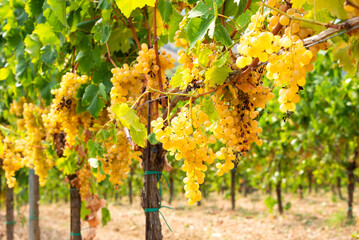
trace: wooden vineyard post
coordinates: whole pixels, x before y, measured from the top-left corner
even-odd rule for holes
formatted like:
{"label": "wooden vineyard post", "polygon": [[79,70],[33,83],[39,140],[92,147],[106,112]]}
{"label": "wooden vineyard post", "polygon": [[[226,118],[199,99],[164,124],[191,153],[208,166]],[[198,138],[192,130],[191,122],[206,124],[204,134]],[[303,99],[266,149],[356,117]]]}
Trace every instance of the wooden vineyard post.
{"label": "wooden vineyard post", "polygon": [[236,181],[235,182],[236,174],[236,168],[233,168],[231,171],[231,198],[232,210],[236,209],[235,208],[235,199],[236,189],[235,191],[236,187],[235,185]]}
{"label": "wooden vineyard post", "polygon": [[133,173],[133,169],[131,166],[130,173],[128,179],[128,192],[129,190],[128,194],[129,200],[130,205],[132,205],[133,201],[133,192],[132,185]]}
{"label": "wooden vineyard post", "polygon": [[68,176],[70,184],[70,202],[71,214],[70,239],[73,240],[80,240],[82,239],[81,234],[81,197],[79,191],[75,186],[74,182],[73,181],[71,181],[78,177],[75,175],[77,174],[73,174]]}
{"label": "wooden vineyard post", "polygon": [[[276,192],[278,205],[278,209],[280,214],[283,214],[282,195],[281,197],[281,185],[282,179],[280,178],[276,184]],[[278,159],[277,167],[277,171],[279,172],[280,175],[281,170],[280,163],[280,159]]]}
{"label": "wooden vineyard post", "polygon": [[169,179],[170,185],[170,194],[169,199],[169,203],[170,205],[172,201],[174,196],[174,175],[173,177],[174,173],[173,174],[174,170],[173,169],[170,173]]}
{"label": "wooden vineyard post", "polygon": [[29,240],[40,240],[39,215],[39,177],[35,174],[33,169],[30,169],[29,172]]}
{"label": "wooden vineyard post", "polygon": [[[157,174],[146,174],[146,172],[151,171],[162,172],[164,167],[165,159],[165,151],[160,143],[153,145],[147,140],[147,146],[144,151],[142,165],[143,163],[144,179],[144,184],[141,195],[141,205],[145,212],[146,220],[146,225],[145,240],[159,240],[163,239],[161,222],[160,221],[158,209],[160,208],[161,198],[160,193],[157,187],[157,183],[159,178]],[[151,130],[150,126],[151,122],[151,103],[149,103],[147,109],[148,116],[147,123],[147,135],[149,135]],[[151,100],[151,92],[148,95],[148,100]]]}
{"label": "wooden vineyard post", "polygon": [[9,188],[7,184],[6,185],[6,232],[7,240],[13,240],[14,238],[14,227],[15,223],[14,216],[14,197],[13,188]]}
{"label": "wooden vineyard post", "polygon": [[353,161],[351,163],[350,161],[348,168],[347,167],[348,183],[347,187],[348,189],[348,208],[347,215],[348,219],[353,219],[353,206],[354,196],[355,184],[355,180],[354,171],[356,167],[356,163],[357,162]]}

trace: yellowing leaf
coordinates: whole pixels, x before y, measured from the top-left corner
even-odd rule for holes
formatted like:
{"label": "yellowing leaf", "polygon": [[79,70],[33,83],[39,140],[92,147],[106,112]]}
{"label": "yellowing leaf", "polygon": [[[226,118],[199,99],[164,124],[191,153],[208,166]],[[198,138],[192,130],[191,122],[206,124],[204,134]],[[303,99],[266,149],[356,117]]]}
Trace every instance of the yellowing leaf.
{"label": "yellowing leaf", "polygon": [[120,121],[122,125],[130,130],[130,134],[134,143],[135,143],[141,147],[145,147],[145,142],[147,138],[147,130],[144,124],[140,123],[139,119],[136,113],[133,109],[129,108],[127,104],[123,103],[124,104],[116,104],[112,109],[116,116],[116,119]]}
{"label": "yellowing leaf", "polygon": [[291,3],[292,3],[292,7],[297,9],[301,7],[305,4],[306,1],[304,0],[292,0]]}
{"label": "yellowing leaf", "polygon": [[125,16],[126,18],[130,17],[131,14],[133,10],[134,10],[137,8],[141,8],[145,6],[145,5],[149,6],[154,7],[155,3],[155,0],[116,0],[116,4],[121,11]]}
{"label": "yellowing leaf", "polygon": [[0,81],[3,80],[7,80],[5,79],[9,76],[10,72],[10,69],[6,68],[0,68]]}
{"label": "yellowing leaf", "polygon": [[227,77],[228,77],[229,73],[231,70],[231,68],[227,66],[228,67],[213,67],[206,72],[205,75],[205,80],[210,86],[214,86],[215,84],[219,85],[223,84]]}

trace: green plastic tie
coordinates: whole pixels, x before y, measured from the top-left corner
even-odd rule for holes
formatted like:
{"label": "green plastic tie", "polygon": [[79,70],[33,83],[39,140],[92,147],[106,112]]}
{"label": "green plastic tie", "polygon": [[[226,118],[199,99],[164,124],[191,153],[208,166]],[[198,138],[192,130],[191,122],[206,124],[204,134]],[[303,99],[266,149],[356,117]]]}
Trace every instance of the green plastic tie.
{"label": "green plastic tie", "polygon": [[70,188],[70,191],[77,191],[79,189],[75,188]]}
{"label": "green plastic tie", "polygon": [[30,220],[39,220],[39,218],[34,216],[30,216]]}
{"label": "green plastic tie", "polygon": [[5,223],[6,225],[15,224],[17,222],[15,221],[6,221]]}
{"label": "green plastic tie", "polygon": [[70,235],[73,236],[81,236],[81,232],[77,233],[70,232]]}
{"label": "green plastic tie", "polygon": [[[158,208],[145,208],[144,211],[145,213],[152,212],[159,212],[164,220],[167,226],[172,233],[172,230],[166,220],[163,214],[161,213],[160,208],[164,208],[173,209],[173,208],[166,206],[162,206],[160,202],[160,207]],[[160,193],[160,197],[162,197],[162,192],[160,179],[160,175],[164,176],[165,179],[169,188],[170,188],[169,182],[165,175],[161,172],[155,171],[145,171],[144,175],[149,175],[156,174],[158,177]]]}

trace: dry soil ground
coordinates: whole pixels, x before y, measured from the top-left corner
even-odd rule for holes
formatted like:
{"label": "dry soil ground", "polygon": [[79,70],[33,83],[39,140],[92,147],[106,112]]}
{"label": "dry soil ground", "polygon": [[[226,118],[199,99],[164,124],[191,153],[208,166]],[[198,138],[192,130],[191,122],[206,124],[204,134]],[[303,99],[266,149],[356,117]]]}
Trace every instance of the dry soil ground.
{"label": "dry soil ground", "polygon": [[[276,212],[269,214],[263,202],[264,196],[253,194],[245,198],[239,196],[236,202],[237,208],[233,212],[230,208],[230,201],[217,197],[212,197],[204,201],[201,207],[188,207],[184,198],[180,198],[171,204],[174,210],[165,209],[161,210],[174,232],[170,232],[162,219],[164,239],[183,240],[221,239],[236,240],[280,240],[284,239],[299,240],[313,239],[320,240],[340,240],[359,239],[359,225],[340,225],[340,221],[346,213],[346,202],[339,200],[333,203],[330,194],[319,194],[307,196],[303,199],[288,194],[284,196],[293,206],[280,217]],[[145,220],[143,211],[140,207],[138,198],[131,207],[125,198],[120,203],[110,204],[109,208],[113,219],[106,226],[98,228],[96,239],[107,240],[127,240],[144,239]],[[69,205],[64,203],[40,205],[41,240],[69,240]],[[25,214],[27,219],[28,208],[24,206],[16,213],[17,223],[15,229],[15,240],[27,239],[27,224],[21,225],[21,214]],[[0,239],[5,239],[4,208],[0,213]],[[359,216],[359,201],[355,201],[354,215]],[[86,236],[86,223],[84,223],[82,233]],[[165,201],[163,205],[168,205]]]}

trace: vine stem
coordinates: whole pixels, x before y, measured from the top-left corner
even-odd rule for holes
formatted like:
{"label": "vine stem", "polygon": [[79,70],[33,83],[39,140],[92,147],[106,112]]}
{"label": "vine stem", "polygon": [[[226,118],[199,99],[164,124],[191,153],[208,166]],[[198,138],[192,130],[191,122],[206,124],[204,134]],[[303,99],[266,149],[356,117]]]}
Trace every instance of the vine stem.
{"label": "vine stem", "polygon": [[[234,20],[222,14],[218,14],[218,16],[223,17],[220,19],[223,19],[224,18],[229,20],[234,23],[236,27],[242,30],[241,26],[237,24]],[[223,26],[225,25],[223,24],[222,24]]]}
{"label": "vine stem", "polygon": [[274,7],[269,6],[268,4],[262,3],[261,5],[266,7],[270,9],[278,12],[283,15],[284,15],[293,20],[306,22],[309,23],[318,25],[326,27],[329,27],[330,25],[331,24],[324,23],[317,21],[309,19],[298,18],[288,14]]}
{"label": "vine stem", "polygon": [[129,21],[128,27],[130,28],[130,29],[132,33],[138,49],[140,52],[141,48],[140,43],[136,33],[133,25],[132,19],[130,16]]}
{"label": "vine stem", "polygon": [[152,41],[151,40],[151,32],[148,21],[147,16],[147,6],[145,6],[143,10],[143,13],[145,26],[147,30],[148,46],[150,49]]}
{"label": "vine stem", "polygon": [[113,65],[116,69],[117,67],[117,66],[113,60],[112,60],[109,48],[108,43],[109,42],[106,42],[106,46],[108,55],[108,57],[110,61]]}
{"label": "vine stem", "polygon": [[138,102],[145,94],[149,93],[149,91],[146,91],[139,96],[131,107],[132,110],[134,107]]}
{"label": "vine stem", "polygon": [[[158,1],[156,0],[155,5],[153,8],[153,31],[154,37],[153,41],[156,59],[156,65],[159,67],[156,75],[158,80],[159,86],[160,91],[164,92],[163,91],[162,74],[160,61],[159,56],[158,42],[157,31],[157,19],[156,15],[157,13],[157,9]],[[165,99],[161,99],[163,109],[167,107],[167,103]]]}

